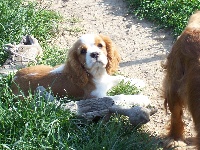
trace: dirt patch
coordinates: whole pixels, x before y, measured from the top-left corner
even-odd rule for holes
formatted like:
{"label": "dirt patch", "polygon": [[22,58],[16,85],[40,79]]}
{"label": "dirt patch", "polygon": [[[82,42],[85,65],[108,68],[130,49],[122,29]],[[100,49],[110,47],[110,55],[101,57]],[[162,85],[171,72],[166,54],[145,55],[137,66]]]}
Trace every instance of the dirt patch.
{"label": "dirt patch", "polygon": [[[41,5],[58,12],[66,19],[78,18],[78,20],[72,20],[70,25],[63,22],[62,26],[64,30],[61,33],[58,38],[53,41],[56,44],[61,47],[66,47],[70,48],[77,38],[84,33],[100,33],[108,35],[119,47],[122,58],[119,71],[126,76],[143,79],[146,83],[146,87],[144,90],[143,94],[149,96],[153,104],[158,108],[158,112],[152,117],[150,122],[146,124],[146,128],[155,135],[161,136],[166,134],[166,124],[170,116],[166,114],[163,108],[163,100],[161,97],[161,90],[163,77],[164,75],[161,67],[161,63],[166,57],[167,52],[171,49],[173,39],[169,32],[157,29],[153,24],[145,20],[138,20],[136,16],[129,14],[126,3],[121,0],[86,0],[88,1],[80,0],[63,0],[51,1],[45,0],[41,1]],[[192,117],[184,116],[186,127],[186,138],[193,137],[191,130],[193,130],[193,126],[191,118]],[[191,146],[188,145],[182,149],[195,149]],[[78,29],[83,29],[82,31],[77,33],[72,31],[80,30]]]}

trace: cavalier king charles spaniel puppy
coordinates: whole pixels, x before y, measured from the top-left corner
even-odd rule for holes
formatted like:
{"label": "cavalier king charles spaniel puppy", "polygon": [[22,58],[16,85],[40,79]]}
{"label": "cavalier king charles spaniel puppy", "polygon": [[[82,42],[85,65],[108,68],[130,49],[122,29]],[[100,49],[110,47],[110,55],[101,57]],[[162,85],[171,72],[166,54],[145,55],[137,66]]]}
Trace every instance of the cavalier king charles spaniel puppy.
{"label": "cavalier king charles spaniel puppy", "polygon": [[144,81],[137,79],[130,79],[119,75],[117,76],[110,76],[116,72],[119,66],[120,56],[117,49],[115,45],[109,37],[99,34],[85,34],[79,38],[68,52],[66,63],[62,65],[54,67],[44,65],[40,65],[24,68],[18,71],[14,77],[14,81],[11,87],[12,90],[15,95],[20,95],[21,91],[22,91],[26,97],[31,90],[32,94],[38,86],[42,86],[46,88],[50,87],[53,94],[59,97],[70,96],[81,99],[92,98],[100,98],[105,97],[108,90],[119,83],[120,81],[124,80],[125,82],[130,81],[132,85],[140,88],[144,87]]}
{"label": "cavalier king charles spaniel puppy", "polygon": [[166,72],[166,73],[163,85],[164,89],[164,99],[165,97],[164,105],[166,109],[169,108],[171,115],[171,121],[169,129],[168,138],[166,142],[168,147],[176,145],[176,141],[184,141],[184,132],[183,111],[183,107],[188,108],[189,112],[191,113],[197,134],[196,137],[196,145],[198,150],[200,150],[200,11],[196,11],[190,18],[188,24],[185,29],[174,44],[171,51],[168,56],[165,65],[163,66]]}

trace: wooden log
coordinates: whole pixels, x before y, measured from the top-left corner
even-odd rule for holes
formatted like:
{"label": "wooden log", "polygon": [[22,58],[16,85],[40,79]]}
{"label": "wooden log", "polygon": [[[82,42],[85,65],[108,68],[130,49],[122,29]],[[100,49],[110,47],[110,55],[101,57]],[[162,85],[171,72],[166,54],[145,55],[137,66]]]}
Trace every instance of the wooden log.
{"label": "wooden log", "polygon": [[[118,98],[116,99],[115,100],[115,96],[99,98],[94,98],[83,100],[77,101],[73,101],[66,103],[61,104],[59,100],[55,100],[55,104],[59,106],[64,110],[68,110],[73,113],[80,117],[80,116],[83,117],[88,120],[91,121],[97,117],[108,117],[105,119],[109,119],[110,115],[114,113],[120,114],[128,117],[131,124],[135,126],[139,125],[144,124],[150,121],[150,116],[156,113],[157,109],[156,109],[152,107],[134,106],[133,104],[137,103],[134,101],[135,99],[131,102],[131,96],[121,95],[116,97]],[[36,89],[39,94],[39,96],[45,97],[46,100],[51,102],[55,99],[52,95],[48,93],[44,87],[40,86]],[[128,100],[126,99],[128,96]],[[134,95],[133,98],[135,98]]]}

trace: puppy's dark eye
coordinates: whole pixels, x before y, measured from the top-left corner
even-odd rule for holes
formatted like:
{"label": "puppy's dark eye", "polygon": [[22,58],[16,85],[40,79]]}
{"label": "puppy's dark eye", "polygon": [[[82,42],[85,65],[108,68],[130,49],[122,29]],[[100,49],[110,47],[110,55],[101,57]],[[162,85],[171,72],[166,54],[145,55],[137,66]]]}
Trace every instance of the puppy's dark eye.
{"label": "puppy's dark eye", "polygon": [[104,47],[103,46],[100,42],[97,46],[100,48]]}
{"label": "puppy's dark eye", "polygon": [[81,50],[81,54],[86,54],[87,53],[87,49],[86,48],[82,48]]}

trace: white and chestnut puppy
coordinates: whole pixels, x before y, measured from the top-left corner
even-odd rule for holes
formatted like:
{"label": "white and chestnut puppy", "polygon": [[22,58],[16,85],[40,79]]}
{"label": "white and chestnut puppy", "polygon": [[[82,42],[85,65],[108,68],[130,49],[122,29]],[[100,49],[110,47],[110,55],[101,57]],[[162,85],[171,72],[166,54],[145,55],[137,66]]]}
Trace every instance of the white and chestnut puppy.
{"label": "white and chestnut puppy", "polygon": [[[120,56],[116,47],[109,37],[103,35],[89,34],[85,34],[79,38],[68,52],[66,63],[60,66],[54,67],[42,65],[35,66],[29,67],[19,70],[16,74],[11,88],[14,94],[18,95],[20,94],[20,90],[24,92],[25,95],[28,95],[29,89],[33,93],[38,86],[42,86],[46,88],[50,87],[54,95],[61,97],[68,95],[81,99],[96,97],[97,98],[105,97],[108,90],[117,84],[125,78],[125,81],[130,80],[121,76],[110,76],[116,72],[119,66]],[[144,85],[143,81],[136,79],[131,80],[131,84],[134,84],[139,87],[143,87]]]}

